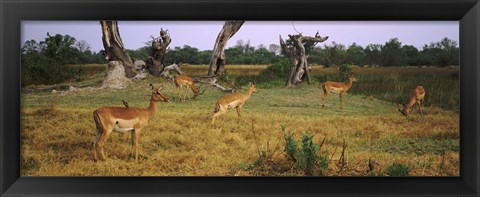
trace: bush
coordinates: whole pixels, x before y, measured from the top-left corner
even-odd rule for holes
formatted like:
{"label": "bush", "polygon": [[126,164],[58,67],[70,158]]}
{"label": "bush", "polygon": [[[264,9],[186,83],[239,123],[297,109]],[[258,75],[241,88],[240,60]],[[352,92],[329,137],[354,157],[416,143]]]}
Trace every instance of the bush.
{"label": "bush", "polygon": [[75,76],[79,76],[83,71],[83,68],[79,67],[74,67],[64,64],[60,64],[53,60],[46,59],[43,62],[39,61],[35,62],[37,63],[22,61],[22,86],[34,84],[54,84],[61,83],[74,78]]}
{"label": "bush", "polygon": [[296,167],[300,170],[304,171],[304,173],[308,175],[312,175],[314,171],[315,167],[315,165],[317,162],[317,154],[319,149],[318,145],[313,144],[313,135],[305,134],[302,137],[302,145],[301,149],[298,153],[298,157],[296,165]]}
{"label": "bush", "polygon": [[411,168],[404,164],[399,163],[395,162],[394,163],[390,165],[387,169],[387,174],[390,176],[408,176],[409,172],[410,172]]}
{"label": "bush", "polygon": [[286,127],[282,126],[282,132],[284,133],[285,145],[284,152],[285,150],[287,158],[295,163],[295,168],[303,172],[308,175],[313,175],[315,170],[317,169],[317,164],[321,164],[318,166],[319,174],[323,175],[328,167],[328,162],[326,150],[319,158],[317,155],[320,148],[319,146],[313,143],[313,135],[307,134],[302,134],[301,147],[298,146],[293,133],[286,134],[285,128]]}
{"label": "bush", "polygon": [[236,88],[238,84],[237,83],[235,77],[231,76],[228,70],[224,70],[224,72],[220,75],[218,79],[220,83],[227,87]]}
{"label": "bush", "polygon": [[284,149],[287,154],[287,157],[293,161],[296,161],[296,157],[298,148],[298,146],[293,136],[294,134],[295,133],[290,133],[286,135],[285,136],[285,140],[286,142],[285,147]]}
{"label": "bush", "polygon": [[321,176],[325,175],[325,173],[328,168],[329,161],[328,158],[328,153],[326,150],[320,155],[318,164],[319,168],[319,170],[318,174]]}
{"label": "bush", "polygon": [[352,71],[352,69],[351,65],[347,64],[342,64],[339,68],[339,70],[343,73],[348,73]]}
{"label": "bush", "polygon": [[285,58],[280,58],[278,62],[275,63],[270,66],[265,70],[260,73],[260,75],[271,78],[286,78],[288,74],[290,68],[290,64],[288,60]]}

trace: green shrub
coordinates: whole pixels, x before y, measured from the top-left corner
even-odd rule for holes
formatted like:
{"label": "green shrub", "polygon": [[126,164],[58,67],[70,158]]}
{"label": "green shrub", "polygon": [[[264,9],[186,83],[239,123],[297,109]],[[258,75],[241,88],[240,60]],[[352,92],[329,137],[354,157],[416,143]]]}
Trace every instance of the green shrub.
{"label": "green shrub", "polygon": [[325,173],[328,168],[329,162],[328,157],[328,153],[326,150],[320,155],[318,163],[319,170],[318,174],[321,176],[325,175]]}
{"label": "green shrub", "polygon": [[218,79],[220,83],[227,87],[236,88],[237,86],[238,85],[236,80],[235,77],[231,76],[228,70],[224,70],[224,72],[220,75]]}
{"label": "green shrub", "polygon": [[387,169],[387,174],[390,176],[408,176],[409,173],[411,169],[410,167],[404,164],[395,162],[394,163],[390,165]]}
{"label": "green shrub", "polygon": [[352,69],[351,65],[347,64],[342,64],[341,66],[340,64],[339,70],[343,73],[348,73],[352,71]]}
{"label": "green shrub", "polygon": [[289,61],[285,58],[280,58],[278,62],[275,63],[270,66],[265,70],[260,73],[261,76],[269,78],[281,78],[283,79],[287,77],[290,68],[290,64]]}
{"label": "green shrub", "polygon": [[294,133],[291,133],[285,136],[286,145],[285,146],[285,151],[287,154],[288,158],[294,161],[296,161],[296,156],[298,148],[297,144],[293,136]]}
{"label": "green shrub", "polygon": [[299,152],[298,151],[298,156],[296,166],[298,169],[304,171],[304,173],[308,175],[312,175],[314,171],[316,162],[317,162],[317,154],[319,149],[318,145],[313,144],[313,135],[307,134],[303,134],[301,144],[302,142],[302,146]]}

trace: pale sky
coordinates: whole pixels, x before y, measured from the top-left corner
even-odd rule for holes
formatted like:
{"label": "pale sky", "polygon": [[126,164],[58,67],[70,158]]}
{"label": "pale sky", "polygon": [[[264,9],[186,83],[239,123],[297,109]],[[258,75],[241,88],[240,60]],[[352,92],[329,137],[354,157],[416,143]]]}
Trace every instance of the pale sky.
{"label": "pale sky", "polygon": [[[321,36],[330,36],[327,41],[316,46],[330,45],[334,42],[343,44],[347,47],[354,42],[364,47],[369,44],[383,44],[392,38],[398,38],[402,45],[412,45],[420,49],[423,45],[438,41],[446,37],[459,43],[459,21],[453,21],[246,21],[240,29],[228,42],[227,48],[235,45],[237,40],[250,41],[251,45],[256,47],[261,44],[266,45],[275,44],[279,45],[279,35],[286,39],[288,34],[297,34],[296,30],[304,35],[314,36],[318,30]],[[119,31],[126,49],[136,49],[145,46],[145,42],[149,41],[151,36],[158,37],[160,28],[167,29],[172,39],[170,47],[188,45],[203,50],[212,50],[217,36],[225,21],[119,21]],[[22,21],[21,30],[22,34],[21,39],[22,45],[27,40],[43,41],[49,31],[50,35],[60,34],[73,36],[77,41],[84,40],[90,45],[93,52],[103,49],[100,21]]]}

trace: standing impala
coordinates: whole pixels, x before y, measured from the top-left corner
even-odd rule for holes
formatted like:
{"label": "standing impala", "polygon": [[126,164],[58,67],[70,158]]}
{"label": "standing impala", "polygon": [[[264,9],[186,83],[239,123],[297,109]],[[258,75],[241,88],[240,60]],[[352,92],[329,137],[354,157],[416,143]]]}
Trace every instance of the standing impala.
{"label": "standing impala", "polygon": [[186,75],[181,75],[174,77],[174,82],[178,92],[178,97],[182,100],[180,93],[182,88],[185,86],[185,91],[183,99],[184,102],[188,92],[188,87],[189,89],[190,87],[194,94],[194,99],[198,96],[203,94],[203,91],[200,95],[199,92],[199,87],[197,90],[197,88],[194,84],[194,82],[192,78]]}
{"label": "standing impala", "polygon": [[403,115],[408,116],[410,111],[412,110],[414,105],[418,103],[419,111],[420,112],[422,116],[423,114],[422,108],[423,104],[425,95],[425,91],[423,87],[424,86],[417,86],[410,94],[410,98],[408,103],[403,105],[402,104],[398,104],[397,107],[398,107],[398,111],[402,113]]}
{"label": "standing impala", "polygon": [[221,115],[226,112],[227,112],[228,109],[233,108],[235,107],[237,111],[238,117],[241,117],[241,114],[240,114],[242,107],[245,103],[250,97],[252,93],[256,93],[259,92],[255,87],[254,83],[250,82],[247,91],[244,93],[234,93],[228,94],[219,99],[216,103],[215,110],[208,115],[206,119],[207,119],[212,116],[212,120],[211,124],[214,124],[214,121],[216,117]]}
{"label": "standing impala", "polygon": [[97,135],[94,144],[94,161],[98,160],[98,154],[103,162],[106,158],[104,151],[104,145],[111,132],[114,131],[123,133],[126,132],[131,131],[132,139],[132,145],[135,150],[135,161],[138,161],[138,146],[141,129],[146,126],[149,121],[155,114],[157,107],[156,101],[168,102],[168,98],[160,92],[163,86],[156,88],[151,84],[150,85],[152,92],[149,108],[143,109],[135,107],[116,107],[104,106],[99,108],[93,112],[93,116],[97,130]]}
{"label": "standing impala", "polygon": [[337,93],[339,94],[340,98],[340,108],[343,112],[343,96],[351,87],[353,83],[353,82],[357,80],[353,74],[354,73],[349,73],[347,78],[348,78],[347,82],[343,83],[337,82],[327,81],[322,84],[322,88],[324,92],[322,108],[325,109],[326,105],[325,107],[326,100],[330,92]]}

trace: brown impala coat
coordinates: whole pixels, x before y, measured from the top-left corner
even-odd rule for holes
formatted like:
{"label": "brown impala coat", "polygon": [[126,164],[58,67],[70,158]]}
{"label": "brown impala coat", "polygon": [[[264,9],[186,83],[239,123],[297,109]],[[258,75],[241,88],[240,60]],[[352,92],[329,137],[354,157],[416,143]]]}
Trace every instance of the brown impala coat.
{"label": "brown impala coat", "polygon": [[177,87],[178,97],[182,100],[180,93],[182,88],[185,86],[185,92],[183,98],[184,102],[188,92],[188,88],[190,88],[194,94],[194,97],[192,98],[196,98],[199,94],[199,91],[195,85],[194,86],[194,82],[192,78],[186,75],[179,75],[174,78],[174,82],[176,87]]}
{"label": "brown impala coat", "polygon": [[349,73],[347,82],[343,83],[330,81],[324,82],[322,85],[322,87],[324,94],[323,98],[322,96],[323,103],[321,107],[325,109],[326,105],[325,107],[326,100],[330,92],[337,93],[339,94],[340,98],[340,109],[343,110],[343,96],[351,87],[353,83],[353,82],[357,80],[353,73]]}
{"label": "brown impala coat", "polygon": [[94,146],[94,160],[97,161],[99,154],[101,160],[105,160],[106,156],[104,152],[104,145],[108,137],[112,131],[123,132],[132,131],[132,144],[135,149],[135,161],[138,161],[138,144],[141,130],[155,114],[157,106],[156,101],[168,102],[168,98],[160,92],[160,88],[155,88],[150,84],[152,88],[152,94],[149,107],[145,109],[134,107],[115,107],[105,106],[99,108],[93,112],[93,116],[97,130],[97,134]]}
{"label": "brown impala coat", "polygon": [[399,104],[398,105],[398,111],[402,113],[403,115],[408,116],[410,112],[415,104],[418,104],[419,110],[422,116],[423,114],[423,110],[422,110],[424,98],[425,96],[425,91],[423,87],[424,86],[417,86],[410,94],[409,102],[408,103],[403,105]]}
{"label": "brown impala coat", "polygon": [[250,82],[247,91],[244,93],[236,93],[228,94],[218,100],[217,99],[215,110],[207,116],[207,120],[211,115],[212,117],[212,124],[214,124],[214,121],[216,117],[221,115],[226,112],[227,112],[228,109],[233,108],[235,107],[237,111],[238,117],[241,117],[241,110],[246,101],[250,98],[251,94],[259,92],[255,87],[254,83]]}

